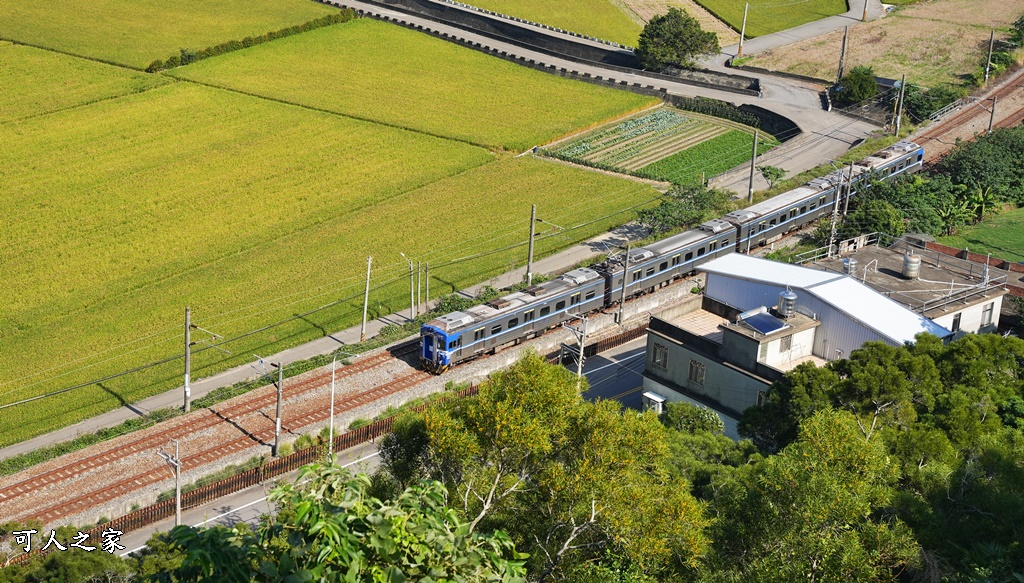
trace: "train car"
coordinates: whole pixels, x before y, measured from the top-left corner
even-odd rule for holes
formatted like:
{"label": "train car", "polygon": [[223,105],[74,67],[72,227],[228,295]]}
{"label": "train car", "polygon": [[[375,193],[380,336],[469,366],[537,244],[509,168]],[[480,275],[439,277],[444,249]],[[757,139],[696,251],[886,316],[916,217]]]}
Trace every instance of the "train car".
{"label": "train car", "polygon": [[814,179],[803,186],[743,209],[729,213],[723,219],[733,224],[737,231],[736,239],[737,250],[747,252],[752,247],[772,242],[791,232],[833,212],[843,196],[847,181],[851,181],[851,196],[856,195],[858,183],[870,178],[885,179],[919,170],[923,160],[923,148],[911,142],[901,141],[881,151],[854,163],[852,175],[847,169],[835,171],[823,177]]}
{"label": "train car", "polygon": [[[698,264],[735,251],[734,228],[731,224],[720,219],[714,219],[703,223],[700,227],[630,251],[625,296],[628,298],[655,290],[693,272]],[[610,258],[593,268],[605,277],[606,285],[605,307],[621,301],[625,260],[624,254]]]}
{"label": "train car", "polygon": [[605,300],[605,279],[595,270],[581,268],[569,272],[557,278],[461,311],[450,313],[425,323],[421,328],[420,360],[426,370],[436,373],[443,372],[453,365],[489,351],[495,351],[504,345],[518,342],[538,336],[548,329],[581,314],[601,308]]}

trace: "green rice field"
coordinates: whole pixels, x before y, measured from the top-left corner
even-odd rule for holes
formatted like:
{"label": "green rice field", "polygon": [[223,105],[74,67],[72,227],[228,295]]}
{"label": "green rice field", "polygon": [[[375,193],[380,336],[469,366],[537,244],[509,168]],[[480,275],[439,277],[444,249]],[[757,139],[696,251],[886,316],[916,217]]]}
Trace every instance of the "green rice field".
{"label": "green rice field", "polygon": [[609,0],[473,0],[466,3],[477,7],[539,23],[584,35],[615,42],[627,46],[635,46],[642,28],[613,3]]}
{"label": "green rice field", "polygon": [[585,84],[539,72],[397,26],[366,18],[340,25],[323,28],[172,70],[171,75],[320,109],[495,148],[520,151],[618,115],[656,103],[654,98]]}
{"label": "green rice field", "polygon": [[7,43],[0,43],[0,87],[4,88],[0,93],[0,122],[52,112],[101,100],[139,92],[170,82],[166,78],[128,70],[35,48]]}
{"label": "green rice field", "polygon": [[[699,181],[702,176],[709,177],[732,168],[749,160],[753,136],[737,124],[669,108],[660,108],[653,112],[640,115],[593,130],[548,150],[557,156],[584,164],[633,174],[657,180],[685,183]],[[766,152],[776,145],[773,139],[759,142],[759,153]]]}
{"label": "green rice field", "polygon": [[50,0],[46,2],[29,2],[22,0],[0,0],[0,38],[143,69],[154,59],[163,59],[183,48],[196,49],[301,24],[337,11],[333,7],[308,0],[203,0],[199,2],[168,2],[157,0]]}
{"label": "green rice field", "polygon": [[[749,8],[746,29],[746,37],[751,38],[781,31],[824,18],[848,12],[846,0],[808,0],[797,2],[780,2],[772,0],[749,0]],[[738,32],[742,29],[744,10],[747,0],[695,0],[702,6]]]}
{"label": "green rice field", "polygon": [[973,226],[962,228],[956,235],[938,238],[941,244],[962,249],[966,248],[975,253],[986,254],[990,253],[995,257],[1016,262],[1024,262],[1024,231],[1021,227],[1024,222],[1024,208],[1001,213]]}
{"label": "green rice field", "polygon": [[[430,263],[432,296],[477,283],[524,262],[530,203],[537,203],[547,220],[568,230],[541,234],[537,253],[550,252],[632,219],[634,206],[650,203],[658,194],[648,185],[533,158],[514,158],[471,143],[332,112],[158,75],[141,76],[118,68],[1,44],[16,65],[2,72],[17,93],[3,101],[0,142],[16,146],[0,148],[0,212],[12,219],[0,233],[0,268],[5,274],[5,304],[0,316],[0,404],[8,404],[181,354],[183,307],[191,305],[194,324],[232,340],[221,350],[206,349],[198,332],[192,377],[199,378],[358,323],[367,255],[374,258],[371,316],[393,313],[408,305],[408,271],[399,253]],[[80,388],[65,394],[6,409],[0,415],[1,447],[181,385],[182,362],[173,361],[129,375]],[[582,126],[600,121],[594,112],[576,113],[583,103],[613,118],[637,106],[633,96],[621,97],[586,84],[558,81],[563,114]],[[518,85],[543,87],[530,70],[498,68],[492,81],[464,87],[446,98],[450,110],[477,107],[500,118],[507,95],[486,96],[487,88],[516,84],[516,73],[531,74]],[[489,134],[483,118],[475,135],[468,119],[459,121],[467,135],[505,137],[509,142],[570,131],[553,105],[533,119],[522,108],[507,110],[533,127],[515,135],[513,118],[500,133]],[[405,105],[429,113],[434,94],[422,89]],[[55,85],[71,87],[61,102],[49,103],[39,97]],[[313,96],[331,93],[329,81],[305,86]],[[348,53],[351,66],[378,55]],[[489,68],[478,64],[471,74],[487,77]],[[439,46],[431,43],[410,46],[425,52]]]}

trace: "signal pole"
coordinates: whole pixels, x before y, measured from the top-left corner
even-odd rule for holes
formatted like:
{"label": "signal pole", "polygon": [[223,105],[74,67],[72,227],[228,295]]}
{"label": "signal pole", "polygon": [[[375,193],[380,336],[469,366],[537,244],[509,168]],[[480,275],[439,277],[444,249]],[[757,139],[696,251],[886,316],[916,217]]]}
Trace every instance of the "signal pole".
{"label": "signal pole", "polygon": [[745,29],[746,25],[749,6],[749,3],[746,3],[745,6],[743,20],[741,28],[741,33],[737,55],[737,59],[738,58],[743,56],[743,46],[745,34]]}
{"label": "signal pole", "polygon": [[175,479],[175,526],[181,525],[181,501],[180,478],[181,461],[179,455],[179,444],[178,440],[171,438],[175,445],[175,453],[173,457],[168,453],[163,451],[162,446],[156,453],[168,463],[173,470]]}
{"label": "signal pole", "polygon": [[748,188],[748,202],[753,202],[753,193],[754,191],[753,186],[755,167],[757,153],[758,135],[758,131],[755,128],[754,135],[751,161]]}
{"label": "signal pole", "polygon": [[528,255],[527,270],[526,268],[527,286],[532,285],[532,268],[534,252],[535,226],[536,222],[536,204],[531,205],[530,235],[529,240]]}
{"label": "signal pole", "polygon": [[271,366],[278,369],[277,398],[275,432],[275,438],[272,453],[272,457],[277,457],[279,452],[280,437],[281,429],[282,406],[283,388],[283,363],[271,363]]}
{"label": "signal pole", "polygon": [[623,309],[626,297],[626,290],[629,265],[630,242],[627,238],[626,246],[626,250],[624,262],[624,268],[622,280],[622,287],[617,320],[621,328],[623,325]]}
{"label": "signal pole", "polygon": [[364,297],[364,302],[362,316],[362,320],[360,332],[360,343],[365,341],[367,318],[368,302],[370,287],[371,266],[372,262],[372,256],[369,256],[367,263],[367,270]]}

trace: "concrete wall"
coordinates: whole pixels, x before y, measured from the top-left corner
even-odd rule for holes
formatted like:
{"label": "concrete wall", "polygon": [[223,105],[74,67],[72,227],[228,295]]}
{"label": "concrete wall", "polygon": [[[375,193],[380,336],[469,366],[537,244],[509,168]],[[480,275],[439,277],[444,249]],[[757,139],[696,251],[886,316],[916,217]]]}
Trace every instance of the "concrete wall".
{"label": "concrete wall", "polygon": [[654,379],[646,377],[644,379],[644,387],[646,391],[651,391],[657,393],[666,398],[667,402],[686,402],[693,405],[710,409],[715,412],[723,422],[724,426],[723,434],[728,437],[734,440],[739,440],[740,436],[738,432],[738,419],[726,412],[718,410],[704,402],[697,400],[686,395],[665,384],[661,383]]}
{"label": "concrete wall", "polygon": [[781,351],[782,339],[788,335],[782,332],[778,337],[767,343],[767,353],[762,362],[776,368],[788,368],[790,363],[795,360],[808,356],[812,354],[816,328],[811,328],[792,335],[791,349],[787,351]]}
{"label": "concrete wall", "polygon": [[[944,316],[933,318],[935,322],[951,330],[953,329],[953,321],[956,315],[961,314],[960,327],[953,339],[957,339],[969,333],[988,333],[995,332],[998,326],[1003,296],[999,296],[965,308],[958,311],[952,311]],[[993,304],[991,325],[982,327],[982,321],[984,307]]]}

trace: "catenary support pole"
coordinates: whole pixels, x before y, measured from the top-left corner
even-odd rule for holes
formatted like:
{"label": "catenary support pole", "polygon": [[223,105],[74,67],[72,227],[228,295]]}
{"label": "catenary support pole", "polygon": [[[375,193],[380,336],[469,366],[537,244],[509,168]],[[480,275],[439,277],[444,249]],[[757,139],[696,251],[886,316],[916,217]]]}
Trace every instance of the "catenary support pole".
{"label": "catenary support pole", "polygon": [[904,104],[906,78],[905,74],[902,74],[900,90],[898,97],[898,104],[895,123],[895,135],[899,136],[901,125],[901,121]]}
{"label": "catenary support pole", "polygon": [[745,31],[749,6],[749,3],[745,3],[744,14],[741,29],[741,34],[737,54],[737,58],[742,57],[743,55],[743,47],[745,35]]}
{"label": "catenary support pole", "polygon": [[758,137],[758,130],[755,129],[754,134],[752,153],[748,186],[748,202],[753,202],[753,195],[754,191],[753,184],[757,153]]}
{"label": "catenary support pole", "polygon": [[421,282],[422,266],[421,262],[417,261],[416,282],[416,315],[418,316],[420,312],[421,300],[421,288],[422,290]]}
{"label": "catenary support pole", "polygon": [[185,345],[184,368],[184,396],[183,411],[187,414],[190,410],[190,399],[191,395],[190,386],[191,350],[190,329],[191,331],[190,312],[190,307],[185,307]]}
{"label": "catenary support pole", "polygon": [[429,284],[430,280],[429,271],[429,262],[425,262],[425,308],[429,313],[430,307],[430,295]]}
{"label": "catenary support pole", "polygon": [[534,252],[535,228],[536,220],[536,206],[535,204],[531,206],[530,233],[529,238],[528,255],[528,259],[526,273],[527,284],[528,286],[532,285],[532,279],[533,277],[532,268]]}
{"label": "catenary support pole", "polygon": [[867,20],[868,6],[868,0],[865,0],[862,16],[862,22],[866,22]]}
{"label": "catenary support pole", "polygon": [[369,256],[367,262],[367,269],[364,296],[364,300],[360,333],[360,342],[364,342],[366,337],[367,314],[368,310],[368,303],[370,287],[372,256]]}
{"label": "catenary support pole", "polygon": [[175,495],[176,503],[175,526],[181,526],[181,499],[180,476],[181,465],[178,440],[174,440],[175,446],[174,469],[175,467]]}
{"label": "catenary support pole", "polygon": [[415,293],[414,289],[415,283],[415,279],[413,269],[413,262],[409,259],[410,290],[410,321],[415,320]]}
{"label": "catenary support pole", "polygon": [[283,388],[283,363],[271,364],[278,369],[277,396],[275,431],[275,438],[272,453],[272,457],[277,457],[279,453],[281,427]]}
{"label": "catenary support pole", "polygon": [[630,243],[627,238],[622,280],[622,284],[620,302],[618,309],[617,323],[618,322],[621,328],[623,325],[623,310],[626,299],[626,289],[629,272],[629,261]]}
{"label": "catenary support pole", "polygon": [[845,58],[847,46],[849,28],[847,25],[844,29],[844,35],[842,40],[840,57],[838,71],[836,80],[837,84],[842,78],[844,74]]}
{"label": "catenary support pole", "polygon": [[847,181],[847,185],[846,196],[844,200],[843,213],[844,219],[847,215],[847,213],[849,200],[852,195],[852,182],[854,175],[854,162],[850,161],[849,174]]}
{"label": "catenary support pole", "polygon": [[997,97],[993,95],[992,99],[992,103],[987,133],[991,134],[994,124],[995,112],[996,114]]}
{"label": "catenary support pole", "polygon": [[994,45],[994,28],[990,33],[990,39],[987,62],[986,62],[984,82],[987,86],[989,80],[992,58],[993,51]]}

